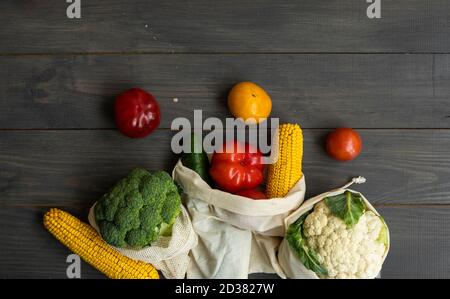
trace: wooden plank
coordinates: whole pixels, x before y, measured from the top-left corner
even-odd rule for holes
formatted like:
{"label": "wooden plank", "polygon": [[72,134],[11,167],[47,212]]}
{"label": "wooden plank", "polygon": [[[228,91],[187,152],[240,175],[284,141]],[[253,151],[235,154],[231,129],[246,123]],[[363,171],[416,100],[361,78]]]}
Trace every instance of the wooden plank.
{"label": "wooden plank", "polygon": [[3,0],[0,4],[2,24],[0,31],[0,52],[17,53],[92,52],[114,51],[183,52],[394,52],[450,52],[450,45],[448,21],[449,5],[447,0],[382,0],[382,19],[369,19],[366,12],[368,5],[366,1],[346,0],[335,1],[293,0],[278,2],[267,0],[244,1],[234,0],[211,3],[206,0],[187,1],[183,2],[174,0],[164,1],[135,0],[131,1],[110,0],[86,2],[82,4],[82,19],[72,20],[66,17],[66,2],[57,0],[47,1]]}
{"label": "wooden plank", "polygon": [[2,137],[0,143],[1,168],[0,202],[14,204],[88,205],[94,202],[119,179],[124,176],[134,167],[145,167],[149,169],[169,169],[175,165],[176,157],[170,153],[170,131],[158,131],[147,139],[135,140],[125,137],[114,131],[56,131],[52,132],[38,131],[28,131],[14,132],[0,132]]}
{"label": "wooden plank", "polygon": [[285,122],[300,122],[304,128],[330,128],[338,126],[346,126],[362,128],[450,128],[450,88],[449,55],[393,55],[125,55],[0,57],[0,115],[0,129],[57,128],[114,128],[112,108],[115,96],[127,88],[139,86],[152,92],[160,102],[162,111],[162,128],[169,128],[175,117],[186,117],[193,119],[193,109],[202,109],[204,117],[230,117],[226,104],[227,93],[235,83],[245,80],[252,80],[262,85],[273,98],[273,117],[278,117]]}
{"label": "wooden plank", "polygon": [[382,278],[402,278],[413,279],[418,278],[427,279],[450,278],[450,260],[447,255],[450,250],[450,232],[447,228],[450,223],[450,210],[449,206],[435,207],[418,206],[414,207],[397,208],[389,207],[378,208],[378,210],[385,218],[390,228],[391,246],[391,250],[382,272]]}
{"label": "wooden plank", "polygon": [[[382,278],[450,278],[450,262],[447,255],[450,250],[450,231],[442,228],[450,226],[450,207],[383,207],[378,210],[383,214],[390,228],[391,240],[391,250],[385,263],[382,273]],[[0,245],[0,278],[66,278],[67,256],[70,252],[47,233],[41,223],[46,208],[21,208],[3,207],[0,211],[0,234],[2,238]],[[81,278],[104,278],[95,270],[83,262],[81,269]],[[66,210],[84,218],[88,209],[71,208]]]}
{"label": "wooden plank", "polygon": [[[66,262],[67,256],[72,253],[63,245],[56,240],[44,227],[42,223],[42,217],[48,208],[6,208],[2,207],[0,214],[2,215],[0,231],[1,238],[2,236],[0,262],[0,278],[38,278],[42,279],[59,278],[67,278],[66,271],[69,264]],[[105,276],[87,264],[82,261],[81,268],[81,278],[105,278]],[[86,209],[74,208],[69,211],[84,221],[87,221]]]}
{"label": "wooden plank", "polygon": [[[176,156],[171,152],[170,143],[173,132],[166,130],[158,130],[146,139],[134,140],[123,137],[117,131],[0,131],[0,203],[4,205],[32,205],[89,206],[94,202],[118,180],[134,167],[141,166],[150,169],[165,169],[169,172],[176,162]],[[365,185],[353,186],[364,193],[370,201],[380,204],[449,204],[450,192],[450,161],[448,153],[450,146],[450,135],[448,130],[361,130],[364,146],[363,153],[357,160],[347,163],[336,162],[327,156],[323,148],[323,142],[328,130],[304,130],[305,143],[304,168],[307,184],[307,197],[316,195],[342,185],[355,176],[365,176],[368,181]]]}

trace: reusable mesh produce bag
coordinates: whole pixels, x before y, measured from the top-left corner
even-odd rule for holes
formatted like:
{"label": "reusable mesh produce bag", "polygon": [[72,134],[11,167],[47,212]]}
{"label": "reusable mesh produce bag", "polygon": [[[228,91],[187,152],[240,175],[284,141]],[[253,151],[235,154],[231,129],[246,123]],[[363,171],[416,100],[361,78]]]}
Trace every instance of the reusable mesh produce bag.
{"label": "reusable mesh produce bag", "polygon": [[[291,248],[286,238],[284,238],[280,246],[278,253],[278,260],[284,274],[285,275],[279,275],[284,278],[307,279],[319,279],[318,275],[305,267],[296,254]],[[326,198],[344,193],[346,190],[360,195],[365,204],[367,210],[372,212],[378,216],[381,216],[376,210],[364,196],[364,195],[359,192],[349,189],[348,188],[354,183],[360,184],[365,182],[365,178],[359,177],[354,179],[343,187],[326,192],[307,200],[294,212],[285,219],[285,230],[292,224],[303,215],[313,209],[315,205]],[[387,244],[385,252],[382,258],[383,263],[388,254],[390,243],[388,226],[386,224]]]}
{"label": "reusable mesh produce bag", "polygon": [[[127,257],[152,264],[155,268],[161,271],[165,278],[172,279],[180,279],[185,278],[188,267],[190,261],[189,252],[192,248],[196,246],[198,240],[189,217],[187,210],[182,206],[181,212],[173,225],[171,237],[160,236],[151,246],[138,250],[113,247]],[[88,218],[91,225],[99,232],[100,232],[95,220],[94,210],[95,204],[90,209]]]}
{"label": "reusable mesh produce bag", "polygon": [[195,231],[199,239],[198,245],[190,250],[191,261],[187,273],[187,278],[248,278],[248,274],[255,273],[276,273],[282,276],[282,271],[277,261],[276,252],[285,232],[284,219],[302,204],[305,194],[305,180],[303,176],[284,198],[275,198],[267,200],[253,200],[215,189],[211,188],[197,173],[186,167],[179,161],[175,167],[172,174],[174,180],[182,186],[184,193],[184,202],[188,210]]}

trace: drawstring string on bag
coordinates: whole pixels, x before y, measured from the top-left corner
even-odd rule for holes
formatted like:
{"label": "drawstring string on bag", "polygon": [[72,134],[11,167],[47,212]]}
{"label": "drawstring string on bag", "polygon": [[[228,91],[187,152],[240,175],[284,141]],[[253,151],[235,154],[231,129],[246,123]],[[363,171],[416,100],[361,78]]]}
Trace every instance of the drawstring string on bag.
{"label": "drawstring string on bag", "polygon": [[342,185],[341,189],[345,189],[349,187],[353,184],[362,184],[366,182],[366,178],[361,176],[359,176],[352,179],[352,180],[343,186]]}

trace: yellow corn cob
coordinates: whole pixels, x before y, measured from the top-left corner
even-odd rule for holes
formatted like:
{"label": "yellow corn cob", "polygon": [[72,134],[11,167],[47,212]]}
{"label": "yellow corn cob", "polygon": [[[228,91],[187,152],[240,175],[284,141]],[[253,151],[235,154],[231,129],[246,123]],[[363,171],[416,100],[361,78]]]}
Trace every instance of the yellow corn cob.
{"label": "yellow corn cob", "polygon": [[94,228],[78,219],[70,214],[55,208],[51,208],[44,216],[44,225],[48,231],[56,237],[59,241],[84,260],[110,278],[117,279],[158,279],[159,275],[156,269],[151,265],[140,261],[136,261],[123,255],[106,243],[97,232]]}
{"label": "yellow corn cob", "polygon": [[274,164],[269,165],[266,190],[266,194],[268,198],[275,198],[284,197],[302,176],[303,137],[301,127],[297,124],[283,124],[278,127],[277,138],[274,145],[278,158]]}

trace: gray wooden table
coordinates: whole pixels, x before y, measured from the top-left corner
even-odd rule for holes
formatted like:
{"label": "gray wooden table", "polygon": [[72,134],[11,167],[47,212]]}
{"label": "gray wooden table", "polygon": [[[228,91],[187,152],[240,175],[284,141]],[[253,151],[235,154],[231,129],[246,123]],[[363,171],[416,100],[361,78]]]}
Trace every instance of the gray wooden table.
{"label": "gray wooden table", "polygon": [[[0,278],[66,278],[66,257],[70,252],[46,232],[42,225],[42,215],[49,207],[59,207],[85,219],[90,205],[118,179],[134,166],[170,170],[177,158],[170,152],[171,122],[177,116],[193,117],[193,109],[203,109],[204,116],[229,117],[225,102],[227,92],[234,83],[244,80],[259,82],[270,93],[274,102],[273,116],[284,122],[299,122],[304,129],[305,143],[304,170],[307,180],[307,195],[311,196],[341,185],[353,176],[364,175],[369,182],[358,187],[385,217],[391,231],[392,247],[382,272],[383,278],[450,278],[450,0],[382,0],[382,19],[368,19],[366,0],[341,0],[325,1],[309,0],[267,1],[263,0],[193,1],[106,0],[82,1],[82,19],[67,19],[65,0],[1,0],[0,7]],[[153,92],[161,104],[163,118],[160,129],[146,139],[128,140],[116,131],[112,117],[113,96],[135,85]],[[323,141],[330,129],[339,126],[357,127],[364,140],[363,154],[353,163],[333,162],[324,152]],[[82,278],[99,278],[104,276],[83,263]]]}

